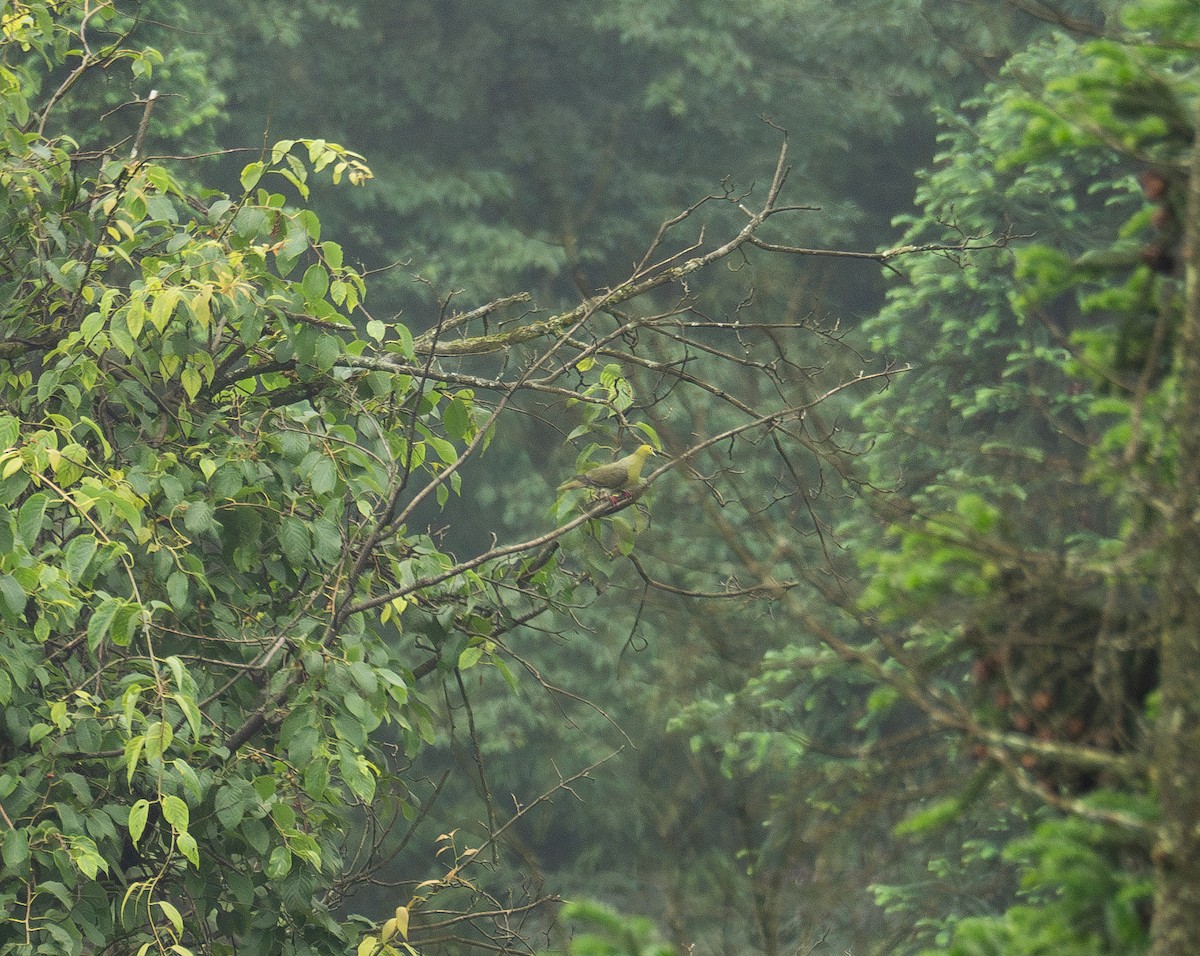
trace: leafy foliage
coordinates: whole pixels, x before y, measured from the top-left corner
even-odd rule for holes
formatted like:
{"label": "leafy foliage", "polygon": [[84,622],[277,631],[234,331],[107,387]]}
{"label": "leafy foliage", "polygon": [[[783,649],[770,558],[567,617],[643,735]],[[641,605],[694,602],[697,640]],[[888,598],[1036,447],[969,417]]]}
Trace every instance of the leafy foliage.
{"label": "leafy foliage", "polygon": [[[1141,952],[1149,945],[1151,866],[1144,841],[1154,830],[1144,767],[1154,744],[1146,709],[1154,701],[1159,633],[1170,594],[1154,583],[1170,573],[1166,527],[1144,508],[1145,497],[1170,498],[1175,454],[1170,422],[1178,400],[1174,330],[1181,322],[1181,287],[1173,265],[1178,175],[1194,137],[1186,105],[1194,96],[1194,64],[1173,45],[1190,29],[1190,17],[1168,27],[1146,5],[1130,3],[1111,21],[1107,38],[1077,42],[1061,36],[1012,58],[970,127],[949,117],[943,167],[931,173],[922,191],[929,215],[919,228],[934,232],[953,214],[969,229],[978,205],[1037,239],[1017,249],[1013,264],[977,259],[967,271],[938,270],[920,262],[876,328],[900,348],[898,317],[920,307],[938,317],[940,336],[931,342],[932,367],[877,404],[893,430],[921,439],[924,447],[884,439],[882,463],[910,467],[913,507],[897,510],[899,548],[869,555],[869,605],[908,623],[904,647],[933,654],[971,647],[970,655],[946,654],[972,678],[956,692],[975,712],[976,756],[991,759],[1028,794],[1079,817],[1049,820],[1007,846],[1005,857],[1020,868],[1027,899],[997,916],[965,917],[938,953]],[[1137,756],[1137,766],[1084,768],[1080,759],[1088,748]],[[988,521],[947,520],[939,509],[977,512],[982,502]],[[1121,26],[1153,24],[1169,36],[1131,36]],[[1051,748],[1021,753],[1021,739],[1047,742]],[[990,736],[990,726],[1017,732],[1005,742]],[[950,801],[950,815],[970,809],[970,802]],[[1037,640],[1058,646],[1049,654],[1035,651]],[[1120,784],[1119,795],[1092,790]]]}
{"label": "leafy foliage", "polygon": [[[325,140],[285,141],[241,171],[242,194],[197,196],[164,165],[117,158],[115,149],[88,156],[68,137],[40,135],[61,103],[57,94],[34,105],[48,66],[69,70],[63,87],[126,56],[114,47],[95,57],[73,51],[94,14],[86,5],[30,3],[5,14],[1,237],[5,250],[0,380],[0,612],[5,620],[1,682],[4,820],[0,898],[9,917],[0,933],[0,951],[75,953],[113,946],[129,952],[343,952],[358,932],[334,912],[344,891],[377,864],[370,851],[371,823],[414,814],[418,802],[399,770],[435,733],[434,710],[416,687],[421,676],[494,660],[496,627],[481,572],[459,571],[430,537],[408,530],[407,515],[423,496],[444,501],[460,488],[459,452],[483,441],[486,418],[470,389],[446,387],[415,375],[413,339],[405,328],[370,321],[363,337],[346,316],[361,309],[366,285],[312,212],[292,207],[272,186],[288,184],[303,197],[317,173],[359,184],[371,175],[359,156]],[[127,57],[148,70],[156,56],[143,49]]]}
{"label": "leafy foliage", "polygon": [[579,924],[589,931],[572,936],[566,951],[573,956],[670,956],[675,951],[656,939],[653,923],[642,917],[624,918],[597,903],[568,903],[562,910],[562,919],[569,924]]}
{"label": "leafy foliage", "polygon": [[[917,193],[921,212],[898,220],[911,246],[943,245],[943,254],[905,260],[886,309],[866,327],[879,351],[917,367],[861,406],[862,443],[847,447],[837,472],[865,507],[830,524],[830,534],[854,560],[829,562],[845,575],[835,583],[810,570],[793,531],[812,522],[773,503],[748,520],[729,517],[724,534],[741,579],[771,589],[776,615],[794,637],[768,652],[741,686],[713,688],[680,719],[697,747],[719,752],[729,775],[751,774],[774,794],[765,848],[789,847],[793,864],[808,859],[800,837],[817,813],[878,828],[920,843],[912,856],[953,877],[953,892],[932,896],[930,875],[911,863],[882,871],[875,885],[897,931],[871,937],[880,952],[916,952],[935,942],[953,952],[1137,952],[1147,947],[1149,918],[1152,762],[1159,641],[1171,595],[1171,527],[1160,520],[1178,477],[1173,422],[1180,411],[1175,330],[1182,321],[1180,270],[1150,248],[1177,242],[1181,176],[1191,150],[1195,75],[1190,16],[1171,24],[1132,2],[1107,23],[1081,21],[1091,40],[1056,31],[1012,57],[982,95],[941,113],[941,146]],[[1003,856],[1039,893],[1009,910],[1009,883],[993,862]],[[1007,229],[1013,243],[983,251],[944,248],[988,229]],[[1039,804],[1071,816],[1023,833]],[[1137,179],[1146,169],[1162,173],[1169,193],[1152,196]],[[1083,860],[1099,874],[1082,880]],[[1008,830],[993,826],[1001,807]]]}
{"label": "leafy foliage", "polygon": [[[112,7],[29,2],[5,21],[1,236],[5,250],[0,377],[0,610],[6,622],[1,678],[4,821],[0,899],[13,916],[0,931],[0,951],[282,953],[397,952],[438,940],[444,926],[425,918],[437,897],[464,905],[448,925],[472,924],[480,907],[501,915],[538,906],[544,897],[512,902],[512,886],[467,876],[505,831],[492,814],[490,831],[467,847],[444,831],[434,877],[403,876],[403,893],[365,922],[344,908],[351,892],[370,883],[431,807],[410,769],[423,748],[454,735],[454,724],[422,681],[466,694],[464,673],[487,666],[514,685],[508,634],[547,611],[587,599],[582,582],[603,586],[615,555],[629,555],[650,521],[641,485],[624,502],[556,503],[554,529],[458,560],[416,522],[463,491],[464,464],[488,446],[518,392],[570,400],[579,413],[579,436],[619,445],[629,433],[659,445],[652,407],[713,386],[686,373],[688,353],[727,339],[786,354],[785,338],[812,335],[802,323],[772,324],[766,334],[724,321],[680,324],[701,271],[747,245],[764,223],[792,209],[779,201],[789,168],[781,152],[769,189],[728,243],[680,245],[673,230],[708,203],[718,223],[747,215],[747,197],[732,191],[706,199],[663,227],[627,281],[558,315],[531,315],[497,333],[471,328],[527,299],[517,295],[462,313],[445,306],[436,327],[420,332],[367,311],[365,278],[311,210],[298,206],[319,179],[360,186],[373,175],[360,155],[324,139],[286,138],[241,167],[232,193],[199,189],[169,165],[144,159],[157,99],[98,83],[127,60],[139,87],[162,59],[153,49],[122,46],[127,24]],[[686,456],[796,421],[821,399],[784,393],[751,406],[733,385],[747,361],[725,352],[724,413],[680,445]],[[143,110],[132,140],[113,146],[85,120],[108,97],[126,95]],[[469,358],[521,351],[514,373]],[[659,293],[677,304],[665,311],[640,303]],[[648,387],[628,370],[652,371]]]}
{"label": "leafy foliage", "polygon": [[1145,916],[1152,896],[1152,881],[1147,874],[1129,870],[1125,860],[1127,849],[1124,840],[1102,825],[1070,818],[1048,820],[1038,825],[1032,835],[1012,841],[1003,852],[1006,859],[1022,869],[1021,901],[999,916],[964,918],[955,929],[952,946],[932,952],[964,956],[1043,953],[1114,954],[1145,951],[1149,940]]}
{"label": "leafy foliage", "polygon": [[[1003,56],[1025,4],[862,3],[144,4],[11,3],[4,7],[0,146],[0,952],[349,952],[525,945],[527,915],[554,894],[529,874],[535,858],[551,886],[655,913],[678,946],[773,953],[817,947],[829,935],[856,952],[1138,952],[1146,947],[1150,864],[1146,840],[1156,827],[1147,749],[1161,697],[1155,687],[1156,632],[1166,616],[1163,506],[1178,476],[1181,171],[1193,142],[1197,20],[1192,4],[1161,0],[1058,6],[1054,26],[1011,59]],[[857,331],[821,324],[831,246],[868,228],[870,208],[907,188],[864,147],[917,113],[912,96],[940,100],[938,151],[886,263],[906,279],[864,329],[887,359],[866,373]],[[569,456],[546,451],[558,429],[579,447],[577,469],[648,442],[674,459],[671,495],[633,488],[627,502],[560,497],[546,512]],[[648,922],[573,903],[562,915],[590,930],[563,945],[587,953],[668,952]],[[154,150],[259,142],[266,113],[287,138],[249,155],[224,154],[226,193],[193,183],[200,167],[145,160]],[[789,156],[805,177],[783,202],[786,161],[764,190],[732,182],[644,238],[730,172],[758,169],[780,133],[757,115],[802,132]],[[405,325],[367,310],[366,270],[351,263],[412,259],[424,278],[413,290],[398,271],[371,283],[371,300],[417,307]],[[974,62],[1008,60],[984,92],[955,108],[934,82]],[[546,315],[523,293],[458,312],[456,287],[484,300],[496,287],[528,288],[561,312]],[[532,528],[524,540],[481,545],[494,526]],[[314,103],[338,125],[306,138]],[[552,794],[587,792],[586,820]],[[710,281],[706,267],[735,254],[739,267]],[[237,60],[251,59],[259,82],[234,79]],[[490,443],[500,462],[485,473],[474,462]],[[556,760],[528,761],[528,747],[555,747]],[[421,532],[438,508],[449,533]],[[884,390],[853,410],[869,382]]]}

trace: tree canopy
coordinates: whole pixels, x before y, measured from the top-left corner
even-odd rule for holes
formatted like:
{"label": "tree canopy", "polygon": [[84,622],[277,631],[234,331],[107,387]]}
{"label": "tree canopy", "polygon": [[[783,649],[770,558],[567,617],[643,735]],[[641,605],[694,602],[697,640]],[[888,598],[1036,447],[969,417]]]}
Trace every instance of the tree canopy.
{"label": "tree canopy", "polygon": [[[1200,509],[1200,155],[1195,146],[1200,18],[1190,0],[1042,4],[701,2],[463,3],[130,4],[13,0],[0,17],[0,643],[0,953],[414,954],[487,951],[1011,954],[1185,953],[1197,933]],[[647,447],[640,480],[597,492],[566,479]]]}

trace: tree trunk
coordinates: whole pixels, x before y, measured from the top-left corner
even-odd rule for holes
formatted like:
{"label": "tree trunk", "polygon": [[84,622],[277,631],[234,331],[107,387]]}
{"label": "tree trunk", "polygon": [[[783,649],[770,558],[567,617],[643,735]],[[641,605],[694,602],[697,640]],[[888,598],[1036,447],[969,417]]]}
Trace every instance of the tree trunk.
{"label": "tree trunk", "polygon": [[1154,853],[1157,867],[1152,956],[1187,956],[1196,952],[1200,933],[1200,519],[1200,345],[1200,144],[1192,148],[1185,244],[1186,296],[1178,343],[1179,389],[1175,423],[1178,452],[1177,479],[1169,528],[1169,580],[1164,583],[1171,597],[1161,645],[1161,707],[1157,730],[1155,761],[1161,818],[1159,842]]}

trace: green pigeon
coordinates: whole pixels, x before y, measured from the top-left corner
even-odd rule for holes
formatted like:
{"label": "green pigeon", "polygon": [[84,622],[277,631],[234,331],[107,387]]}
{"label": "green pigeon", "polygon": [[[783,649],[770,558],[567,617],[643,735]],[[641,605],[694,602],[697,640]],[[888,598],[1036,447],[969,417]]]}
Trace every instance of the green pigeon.
{"label": "green pigeon", "polygon": [[631,454],[614,462],[594,467],[561,484],[558,489],[560,493],[572,489],[585,487],[614,492],[626,492],[638,487],[645,460],[655,452],[650,445],[644,444]]}

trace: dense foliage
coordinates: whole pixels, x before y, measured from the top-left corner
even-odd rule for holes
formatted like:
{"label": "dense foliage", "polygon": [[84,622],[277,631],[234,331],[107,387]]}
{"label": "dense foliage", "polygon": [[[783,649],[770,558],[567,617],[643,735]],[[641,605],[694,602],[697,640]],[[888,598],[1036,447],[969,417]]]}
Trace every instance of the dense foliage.
{"label": "dense foliage", "polygon": [[[1184,271],[1197,86],[1195,9],[1178,4],[1130,3],[1108,19],[1076,21],[1014,55],[981,96],[942,114],[942,148],[918,191],[921,213],[901,221],[915,245],[1007,224],[1017,238],[1010,249],[914,260],[899,266],[907,279],[868,327],[880,349],[921,366],[861,409],[869,440],[856,462],[880,493],[862,494],[866,512],[840,529],[861,583],[829,596],[857,625],[849,641],[812,613],[799,619],[846,663],[844,700],[861,703],[860,720],[841,737],[845,765],[855,730],[864,769],[904,768],[884,792],[912,806],[897,835],[950,838],[930,862],[932,874],[879,882],[876,896],[894,916],[908,915],[913,930],[881,950],[966,953],[1117,952],[1186,952],[1177,884],[1194,880],[1194,866],[1171,857],[1179,845],[1165,821],[1191,806],[1158,791],[1165,779],[1186,788],[1177,748],[1193,693],[1178,688],[1178,717],[1163,723],[1158,669],[1169,653],[1176,674],[1195,649],[1176,640],[1189,603],[1175,587],[1195,550],[1193,512],[1178,504],[1187,487],[1191,402]],[[797,648],[771,659],[724,710],[763,751],[790,757],[797,774],[829,765],[828,710],[819,703],[813,656]],[[812,720],[781,719],[780,688],[804,693]],[[995,874],[1001,856],[1020,878],[1020,903],[1003,906],[1010,889]],[[759,710],[758,732],[747,729],[747,709]],[[954,892],[930,896],[953,873]]]}
{"label": "dense foliage", "polygon": [[[580,578],[598,585],[649,520],[642,486],[620,499],[564,497],[538,534],[458,560],[417,523],[462,490],[464,464],[482,453],[523,394],[570,403],[581,468],[603,453],[596,442],[659,441],[646,411],[667,395],[714,389],[687,371],[687,355],[701,348],[735,369],[760,367],[713,344],[737,340],[778,354],[777,383],[796,372],[786,342],[817,337],[797,322],[748,327],[716,321],[687,324],[689,293],[708,267],[751,245],[764,223],[796,211],[780,198],[789,173],[784,152],[761,195],[715,194],[662,228],[626,281],[557,315],[518,314],[526,295],[459,312],[443,301],[439,322],[423,333],[367,312],[365,280],[302,202],[319,175],[353,188],[372,176],[361,156],[323,139],[282,140],[240,169],[234,194],[199,188],[174,167],[146,159],[159,50],[133,44],[137,22],[111,5],[28,3],[6,6],[4,25],[4,303],[0,435],[0,596],[5,624],[0,703],[3,707],[3,950],[7,952],[393,952],[455,938],[493,938],[524,946],[514,918],[543,900],[510,884],[465,875],[488,861],[504,829],[490,804],[492,831],[466,843],[448,828],[416,877],[407,877],[365,927],[347,901],[409,840],[438,788],[407,772],[422,748],[455,733],[434,692],[466,695],[463,672],[489,664],[510,684],[522,659],[505,646],[506,634],[555,607],[570,607]],[[757,400],[733,387],[723,397],[736,416],[678,446],[680,461],[720,442],[735,445],[774,429],[809,447],[801,423],[815,398]],[[141,118],[127,138],[110,144],[87,118],[106,110],[117,88],[99,80],[124,75]],[[712,205],[714,228],[739,223],[715,243],[676,237]],[[525,353],[511,368],[465,367],[462,356]],[[639,407],[626,368],[653,370],[658,381]],[[569,541],[570,573],[561,567],[560,542]]]}
{"label": "dense foliage", "polygon": [[[1194,734],[1200,719],[1195,513],[1200,513],[1200,303],[1187,299],[1200,178],[1194,171],[1200,19],[1191,0],[822,3],[796,2],[386,3],[9,0],[0,21],[0,711],[0,953],[367,953],[561,950],[573,953],[842,952],[985,954],[1186,952],[1200,915]],[[553,492],[565,477],[646,442],[659,451],[630,495]],[[887,225],[919,168],[915,209]]]}

